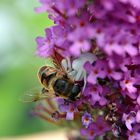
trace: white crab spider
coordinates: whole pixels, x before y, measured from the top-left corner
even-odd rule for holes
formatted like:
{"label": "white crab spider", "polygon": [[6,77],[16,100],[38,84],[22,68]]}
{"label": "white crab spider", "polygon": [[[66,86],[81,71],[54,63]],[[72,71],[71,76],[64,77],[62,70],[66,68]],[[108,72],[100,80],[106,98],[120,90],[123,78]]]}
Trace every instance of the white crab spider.
{"label": "white crab spider", "polygon": [[97,59],[95,55],[91,53],[83,53],[85,54],[80,54],[82,55],[78,58],[74,60],[73,61],[71,64],[70,58],[67,58],[62,60],[62,64],[66,70],[67,70],[69,75],[73,77],[75,81],[79,81],[84,79],[84,83],[83,90],[85,89],[86,83],[86,79],[87,75],[85,70],[84,67],[85,62],[89,61],[90,63],[94,63],[96,60]]}

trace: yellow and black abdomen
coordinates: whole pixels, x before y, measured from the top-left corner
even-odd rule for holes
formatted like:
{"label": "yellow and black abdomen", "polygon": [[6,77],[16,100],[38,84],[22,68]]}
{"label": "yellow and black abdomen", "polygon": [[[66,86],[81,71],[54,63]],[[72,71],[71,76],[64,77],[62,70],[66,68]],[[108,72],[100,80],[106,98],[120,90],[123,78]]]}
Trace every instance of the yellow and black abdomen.
{"label": "yellow and black abdomen", "polygon": [[57,72],[55,68],[46,66],[42,66],[44,67],[41,67],[38,73],[38,76],[41,83],[45,88],[49,88],[50,87],[50,83],[52,83],[53,79],[55,79]]}
{"label": "yellow and black abdomen", "polygon": [[61,97],[65,98],[66,99],[70,99],[68,100],[74,101],[81,91],[81,86],[77,83],[73,83],[75,82],[70,79],[70,78],[65,75],[65,73],[55,68],[47,66],[42,66],[44,67],[41,67],[38,73],[38,76],[41,83],[48,91],[49,92]]}
{"label": "yellow and black abdomen", "polygon": [[53,87],[56,94],[56,95],[61,96],[68,99],[73,100],[71,101],[75,100],[75,99],[79,94],[81,92],[81,88],[79,84],[72,83],[67,80],[62,78],[63,79],[59,78],[61,79],[57,79],[55,82]]}

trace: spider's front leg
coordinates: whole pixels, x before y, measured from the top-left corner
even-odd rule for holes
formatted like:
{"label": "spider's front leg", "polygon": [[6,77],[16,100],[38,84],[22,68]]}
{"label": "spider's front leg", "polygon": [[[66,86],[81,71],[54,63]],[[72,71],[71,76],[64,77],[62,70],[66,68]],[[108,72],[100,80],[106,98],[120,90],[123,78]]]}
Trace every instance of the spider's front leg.
{"label": "spider's front leg", "polygon": [[67,59],[63,59],[61,63],[62,65],[68,73],[71,71],[72,71],[72,66],[71,61],[69,57],[65,58]]}

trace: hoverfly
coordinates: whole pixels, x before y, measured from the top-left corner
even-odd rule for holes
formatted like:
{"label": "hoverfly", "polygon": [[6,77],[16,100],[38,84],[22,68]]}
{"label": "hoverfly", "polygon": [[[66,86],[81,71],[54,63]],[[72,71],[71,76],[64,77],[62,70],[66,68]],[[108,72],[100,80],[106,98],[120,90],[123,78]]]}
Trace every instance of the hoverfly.
{"label": "hoverfly", "polygon": [[[96,57],[93,54],[89,53],[83,54],[78,58],[71,61],[70,59],[64,59],[60,54],[55,51],[53,56],[50,58],[53,60],[54,66],[46,66],[48,65],[43,66],[39,69],[38,76],[40,82],[43,86],[43,89],[41,93],[37,93],[27,94],[25,98],[26,101],[28,102],[32,102],[44,99],[58,96],[70,101],[73,101],[79,98],[80,94],[84,89],[86,85],[86,72],[83,67],[84,63],[88,61],[89,61],[92,63],[96,61]],[[78,81],[82,81],[83,79],[84,83],[83,85]]]}
{"label": "hoverfly", "polygon": [[58,105],[57,105],[55,100],[53,100],[55,96],[54,94],[54,96],[46,94],[46,92],[49,92],[44,88],[40,91],[42,92],[34,92],[36,91],[35,89],[28,93],[23,95],[20,100],[23,102],[27,103],[41,101],[39,100],[43,101],[37,104],[36,105],[31,111],[31,114],[35,116],[37,116],[45,120],[47,120],[47,121],[56,125],[60,125],[60,122],[62,125],[62,121],[64,117],[65,119],[65,113],[60,112],[59,107],[58,109]]}
{"label": "hoverfly", "polygon": [[39,69],[38,76],[40,82],[43,86],[49,95],[55,95],[63,98],[67,100],[73,101],[77,99],[79,96],[82,89],[82,86],[77,82],[76,82],[72,76],[68,74],[68,72],[61,63],[63,59],[61,55],[55,52],[55,55],[53,56],[52,57],[55,67],[47,66],[43,66]]}

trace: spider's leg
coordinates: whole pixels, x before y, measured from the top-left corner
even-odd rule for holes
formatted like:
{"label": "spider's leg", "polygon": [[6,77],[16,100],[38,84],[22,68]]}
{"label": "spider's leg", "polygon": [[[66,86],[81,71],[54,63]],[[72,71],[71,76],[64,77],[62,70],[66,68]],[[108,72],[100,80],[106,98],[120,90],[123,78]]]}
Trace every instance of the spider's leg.
{"label": "spider's leg", "polygon": [[48,114],[52,114],[54,111],[49,108],[47,107],[49,106],[46,106],[40,103],[41,104],[38,104],[35,108],[36,111],[42,111]]}
{"label": "spider's leg", "polygon": [[35,113],[33,114],[47,121],[56,125],[59,125],[59,122],[54,121],[54,120],[43,113],[38,111],[34,111],[33,113]]}
{"label": "spider's leg", "polygon": [[64,67],[67,72],[68,72],[72,71],[72,67],[71,63],[70,58],[67,57],[66,59],[63,59],[61,63],[63,67]]}
{"label": "spider's leg", "polygon": [[69,57],[66,58],[68,67],[68,71],[72,71],[72,65]]}
{"label": "spider's leg", "polygon": [[83,92],[85,88],[87,83],[87,76],[85,71],[84,73],[84,85],[82,90]]}
{"label": "spider's leg", "polygon": [[56,111],[57,109],[57,108],[53,101],[48,98],[46,100],[51,110]]}
{"label": "spider's leg", "polygon": [[55,120],[59,119],[60,115],[61,115],[58,110],[52,110],[51,108],[47,108],[49,107],[42,104],[40,104],[36,106],[33,111],[33,114],[40,117],[41,118],[46,120],[51,123],[58,125],[60,122]]}
{"label": "spider's leg", "polygon": [[79,70],[76,75],[75,78],[76,81],[79,81],[83,73],[83,69],[79,69]]}
{"label": "spider's leg", "polygon": [[78,72],[74,70],[70,72],[67,73],[75,79],[74,77],[75,77],[77,73]]}
{"label": "spider's leg", "polygon": [[67,64],[68,66],[67,61],[66,59],[63,59],[61,63],[62,65],[65,69],[66,70],[67,70],[67,66],[68,68]]}

